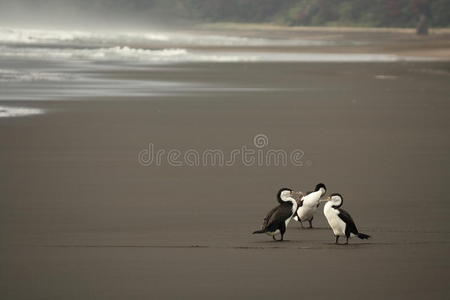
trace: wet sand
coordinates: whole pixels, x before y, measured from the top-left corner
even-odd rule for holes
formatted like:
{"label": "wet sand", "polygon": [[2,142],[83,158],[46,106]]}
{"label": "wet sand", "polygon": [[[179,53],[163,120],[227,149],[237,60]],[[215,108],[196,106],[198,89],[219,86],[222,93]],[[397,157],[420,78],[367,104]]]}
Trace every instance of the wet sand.
{"label": "wet sand", "polygon": [[[444,299],[449,297],[450,204],[447,194],[449,171],[449,63],[405,63],[257,63],[180,65],[175,72],[172,68],[124,73],[114,72],[110,76],[217,83],[240,88],[230,91],[193,92],[181,97],[100,98],[52,102],[2,102],[3,106],[25,105],[46,110],[44,115],[0,119],[0,295],[2,299],[50,299],[253,298],[266,299],[294,297],[321,299],[337,296],[349,298]],[[298,223],[291,223],[283,242],[274,242],[266,235],[250,235],[261,223],[267,211],[275,205],[275,193],[282,186],[308,191],[318,182],[326,182],[330,192],[341,192],[345,198],[344,206],[353,216],[361,231],[373,236],[369,241],[351,240],[349,246],[336,245],[320,208],[314,222],[317,229],[301,230]],[[183,150],[213,148],[230,151],[243,145],[251,146],[255,135],[261,133],[268,135],[270,149],[303,149],[304,166],[268,167],[248,167],[238,164],[228,167],[201,167],[143,166],[138,163],[138,153],[152,142],[157,148]]]}
{"label": "wet sand", "polygon": [[[448,61],[450,58],[450,29],[446,28],[430,28],[430,34],[427,36],[416,36],[414,28],[374,28],[352,27],[300,27],[294,26],[290,27],[267,24],[215,23],[199,25],[198,28],[211,34],[228,34],[231,32],[235,35],[240,35],[245,37],[287,39],[301,39],[314,41],[318,42],[323,41],[333,41],[338,43],[325,46],[304,45],[295,47],[287,47],[282,51],[297,53],[382,53],[403,56],[430,57]],[[265,51],[279,51],[279,47],[267,47]],[[244,47],[240,51],[253,50]]]}

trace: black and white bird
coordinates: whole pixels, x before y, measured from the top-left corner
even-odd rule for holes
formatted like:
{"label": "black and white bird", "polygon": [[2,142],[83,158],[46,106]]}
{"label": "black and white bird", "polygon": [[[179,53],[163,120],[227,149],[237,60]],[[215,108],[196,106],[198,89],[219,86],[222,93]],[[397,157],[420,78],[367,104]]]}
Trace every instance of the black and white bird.
{"label": "black and white bird", "polygon": [[343,201],[343,197],[338,193],[333,193],[331,196],[324,200],[327,202],[324,207],[324,213],[330,226],[331,227],[336,238],[335,242],[337,245],[340,236],[346,236],[346,244],[348,244],[348,239],[351,237],[356,236],[361,239],[367,239],[371,236],[359,232],[352,218],[349,213],[341,208]]}
{"label": "black and white bird", "polygon": [[315,191],[308,193],[304,196],[298,201],[298,206],[294,220],[299,221],[303,229],[303,222],[308,221],[311,229],[313,227],[312,222],[315,213],[320,205],[320,201],[321,197],[325,195],[326,191],[326,186],[322,183],[316,184]]}
{"label": "black and white bird", "polygon": [[292,190],[287,188],[283,188],[278,192],[277,199],[280,204],[276,207],[269,211],[269,212],[265,218],[261,230],[254,231],[253,234],[257,234],[264,233],[272,236],[273,239],[276,240],[275,235],[280,234],[281,236],[279,241],[283,241],[284,236],[287,227],[292,217],[295,213],[297,209],[297,203],[292,196]]}

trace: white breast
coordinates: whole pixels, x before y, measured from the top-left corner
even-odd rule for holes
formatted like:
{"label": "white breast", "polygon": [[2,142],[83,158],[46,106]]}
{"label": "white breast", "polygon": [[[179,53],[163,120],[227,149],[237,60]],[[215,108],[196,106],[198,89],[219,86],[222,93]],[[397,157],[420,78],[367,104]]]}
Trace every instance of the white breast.
{"label": "white breast", "polygon": [[317,206],[322,195],[322,191],[318,191],[310,193],[302,198],[303,204],[302,206],[298,208],[297,213],[302,221],[306,221],[311,220],[311,219],[316,211],[317,210]]}
{"label": "white breast", "polygon": [[298,207],[296,200],[292,198],[292,201],[291,201],[293,205],[292,208],[292,213],[291,217],[287,218],[285,222],[285,226],[287,227],[290,221],[297,210],[297,206]]}
{"label": "white breast", "polygon": [[339,211],[336,209],[332,207],[332,203],[328,201],[324,207],[324,214],[327,219],[328,222],[333,231],[334,235],[339,236],[345,236],[345,230],[346,226],[345,222],[340,219],[338,215]]}
{"label": "white breast", "polygon": [[307,206],[303,206],[298,208],[297,213],[301,220],[303,221],[307,221],[311,220],[313,216],[317,209],[317,206],[311,206],[313,207]]}

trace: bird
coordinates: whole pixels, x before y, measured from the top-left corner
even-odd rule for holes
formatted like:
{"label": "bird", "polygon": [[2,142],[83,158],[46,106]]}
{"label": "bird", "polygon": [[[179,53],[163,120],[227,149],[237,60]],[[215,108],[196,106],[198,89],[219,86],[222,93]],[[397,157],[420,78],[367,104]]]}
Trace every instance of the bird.
{"label": "bird", "polygon": [[283,241],[287,226],[297,209],[297,203],[293,197],[293,193],[291,189],[287,188],[283,188],[278,191],[277,198],[279,205],[269,211],[269,212],[265,218],[261,229],[253,232],[253,234],[259,234],[264,233],[272,236],[273,240],[277,240],[274,236],[280,233],[281,237],[279,241]]}
{"label": "bird", "polygon": [[308,227],[313,229],[312,222],[314,215],[320,204],[319,200],[320,200],[322,196],[326,194],[326,186],[322,183],[318,183],[315,188],[314,192],[309,192],[298,200],[298,207],[295,215],[294,220],[299,221],[303,229],[303,222],[308,221],[310,227]]}
{"label": "bird", "polygon": [[348,239],[351,237],[356,236],[361,239],[368,239],[370,236],[366,234],[359,232],[351,216],[348,212],[341,208],[343,201],[343,196],[338,193],[334,193],[324,200],[326,203],[324,207],[324,214],[336,238],[335,243],[339,245],[338,241],[340,236],[346,236],[346,244],[348,244]]}

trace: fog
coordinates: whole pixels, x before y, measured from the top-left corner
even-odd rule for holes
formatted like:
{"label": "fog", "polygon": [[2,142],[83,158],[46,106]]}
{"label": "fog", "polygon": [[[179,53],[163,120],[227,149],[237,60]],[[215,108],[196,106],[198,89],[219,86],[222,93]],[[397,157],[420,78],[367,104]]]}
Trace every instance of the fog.
{"label": "fog", "polygon": [[429,1],[425,0],[361,1],[363,0],[240,0],[96,0],[89,1],[85,0],[0,0],[0,25],[8,25],[83,28],[101,27],[106,28],[119,28],[124,29],[142,27],[146,29],[151,25],[157,25],[165,27],[180,26],[184,27],[192,21],[203,23],[225,22],[256,23],[273,23],[290,26],[347,26],[370,27],[390,27],[415,28],[421,18],[432,27],[450,27],[450,1],[446,0]]}
{"label": "fog", "polygon": [[119,29],[123,30],[141,28],[143,29],[159,27],[170,28],[188,24],[188,21],[177,16],[164,2],[158,1],[139,1],[105,0],[90,1],[84,0],[0,0],[0,26],[7,26],[33,28],[79,29]]}

